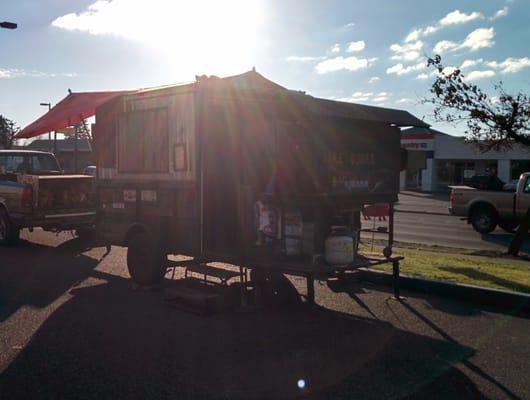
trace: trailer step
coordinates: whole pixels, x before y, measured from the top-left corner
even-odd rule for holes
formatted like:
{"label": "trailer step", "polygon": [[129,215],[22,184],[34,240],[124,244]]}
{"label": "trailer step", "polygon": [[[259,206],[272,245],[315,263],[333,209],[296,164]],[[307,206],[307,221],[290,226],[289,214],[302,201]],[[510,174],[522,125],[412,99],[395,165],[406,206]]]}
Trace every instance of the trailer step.
{"label": "trailer step", "polygon": [[203,275],[205,282],[208,276],[216,278],[220,280],[222,284],[226,284],[228,280],[232,278],[239,277],[241,273],[212,266],[205,264],[199,264],[197,265],[190,265],[186,267],[185,274],[185,279],[188,275],[188,272],[194,273],[198,274]]}

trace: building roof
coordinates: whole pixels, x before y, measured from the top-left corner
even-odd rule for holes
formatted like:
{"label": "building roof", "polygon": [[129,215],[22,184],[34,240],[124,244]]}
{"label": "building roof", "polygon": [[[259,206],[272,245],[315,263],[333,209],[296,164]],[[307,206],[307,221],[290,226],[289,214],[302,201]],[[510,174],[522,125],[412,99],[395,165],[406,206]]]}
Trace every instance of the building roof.
{"label": "building roof", "polygon": [[453,137],[458,138],[458,137],[433,129],[428,127],[418,127],[415,126],[411,127],[405,128],[401,130],[402,135],[419,135],[432,134],[449,136]]}
{"label": "building roof", "polygon": [[82,120],[94,115],[98,107],[118,97],[131,95],[136,96],[150,95],[154,93],[200,89],[204,87],[215,90],[267,92],[271,94],[291,94],[295,103],[302,105],[317,115],[383,122],[400,126],[413,126],[428,127],[429,125],[415,117],[406,111],[316,98],[301,92],[291,91],[280,85],[264,77],[253,69],[242,74],[221,78],[214,76],[197,76],[194,83],[173,85],[129,91],[84,92],[80,93],[70,93],[50,110],[45,114],[16,134],[16,138],[31,138],[46,132],[53,131],[77,124]]}
{"label": "building roof", "polygon": [[403,126],[429,127],[429,125],[406,111],[402,110],[357,104],[313,97],[302,92],[288,89],[266,78],[254,70],[241,74],[223,78],[212,76],[196,76],[196,82],[192,83],[165,86],[140,90],[125,96],[129,98],[147,95],[162,95],[189,90],[191,91],[199,89],[230,92],[255,92],[266,93],[272,96],[276,95],[288,99],[286,104],[303,108],[319,116],[348,118],[367,121],[382,122]]}
{"label": "building roof", "polygon": [[[40,150],[49,151],[50,149],[54,149],[54,140],[42,139],[37,139],[25,146],[26,149]],[[64,139],[57,140],[57,152],[74,152],[75,146],[75,138],[68,138]],[[77,146],[79,152],[91,152],[92,148],[88,139],[84,138],[79,138]]]}

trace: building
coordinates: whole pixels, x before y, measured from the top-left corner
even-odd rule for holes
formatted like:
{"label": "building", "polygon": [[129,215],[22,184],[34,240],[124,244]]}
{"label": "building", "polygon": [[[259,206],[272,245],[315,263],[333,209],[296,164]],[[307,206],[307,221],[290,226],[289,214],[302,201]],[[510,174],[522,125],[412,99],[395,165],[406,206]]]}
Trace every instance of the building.
{"label": "building", "polygon": [[86,166],[95,164],[91,145],[88,139],[84,138],[79,138],[77,144],[77,172],[75,166],[75,138],[69,138],[56,140],[56,149],[54,149],[54,140],[42,139],[38,139],[33,141],[23,148],[30,150],[48,151],[54,153],[62,169],[68,173],[82,172]]}
{"label": "building", "polygon": [[530,149],[515,144],[511,149],[503,151],[482,151],[472,144],[465,142],[463,138],[454,136],[430,128],[410,128],[402,130],[401,139],[402,147],[407,149],[409,156],[406,170],[401,172],[400,183],[401,188],[415,188],[426,191],[447,190],[448,185],[461,184],[467,179],[475,175],[495,175],[500,179],[505,182],[517,179],[522,172],[530,171]]}

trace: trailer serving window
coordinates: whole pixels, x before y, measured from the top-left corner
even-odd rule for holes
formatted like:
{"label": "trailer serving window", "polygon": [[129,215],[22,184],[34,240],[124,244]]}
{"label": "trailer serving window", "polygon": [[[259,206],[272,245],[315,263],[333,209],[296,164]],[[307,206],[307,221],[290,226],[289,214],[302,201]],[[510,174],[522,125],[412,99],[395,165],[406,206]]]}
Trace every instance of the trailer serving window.
{"label": "trailer serving window", "polygon": [[119,150],[118,157],[118,168],[119,172],[128,173],[167,173],[169,170],[169,159],[168,116],[166,108],[150,109],[123,113],[119,120],[118,133],[118,146]]}

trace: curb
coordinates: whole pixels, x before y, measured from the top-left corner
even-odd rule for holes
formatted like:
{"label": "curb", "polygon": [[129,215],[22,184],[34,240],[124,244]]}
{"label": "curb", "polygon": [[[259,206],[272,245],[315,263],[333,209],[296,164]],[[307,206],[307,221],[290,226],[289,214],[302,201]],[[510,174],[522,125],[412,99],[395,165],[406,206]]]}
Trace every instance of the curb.
{"label": "curb", "polygon": [[[530,295],[521,293],[497,289],[492,289],[471,285],[455,283],[415,277],[406,275],[400,275],[399,282],[400,288],[428,294],[433,294],[472,303],[507,309],[518,312],[522,311],[526,312],[530,312]],[[359,268],[358,273],[359,279],[374,283],[392,286],[393,279],[391,273],[364,268]]]}
{"label": "curb", "polygon": [[406,213],[416,214],[431,215],[447,216],[451,216],[452,215],[448,213],[434,212],[424,211],[406,210],[397,208],[396,207],[395,212]]}

